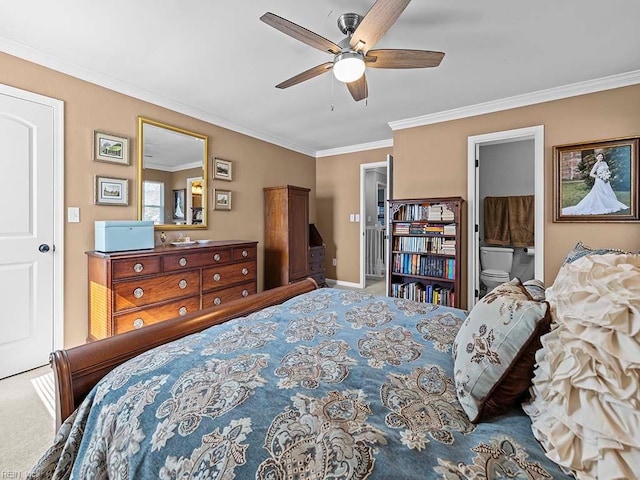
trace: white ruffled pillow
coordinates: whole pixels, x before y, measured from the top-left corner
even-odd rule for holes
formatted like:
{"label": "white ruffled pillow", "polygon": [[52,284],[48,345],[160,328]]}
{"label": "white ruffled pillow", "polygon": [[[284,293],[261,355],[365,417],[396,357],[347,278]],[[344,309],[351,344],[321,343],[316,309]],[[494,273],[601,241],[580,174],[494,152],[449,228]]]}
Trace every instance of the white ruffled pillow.
{"label": "white ruffled pillow", "polygon": [[562,466],[573,471],[579,479],[635,479],[640,469],[640,255],[605,254],[586,256],[562,267],[553,285],[545,292],[556,328],[542,338],[543,347],[536,355],[537,364],[532,389],[533,400],[523,407],[531,417],[534,435],[544,445],[548,456]]}

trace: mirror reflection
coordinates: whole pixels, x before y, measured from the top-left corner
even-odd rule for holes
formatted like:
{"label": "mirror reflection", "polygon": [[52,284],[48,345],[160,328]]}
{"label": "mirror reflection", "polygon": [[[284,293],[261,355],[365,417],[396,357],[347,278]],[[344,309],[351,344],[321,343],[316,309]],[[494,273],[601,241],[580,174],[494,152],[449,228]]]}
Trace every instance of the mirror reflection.
{"label": "mirror reflection", "polygon": [[158,229],[191,229],[206,227],[207,157],[207,136],[139,117],[139,133],[138,218],[142,220],[152,220]]}

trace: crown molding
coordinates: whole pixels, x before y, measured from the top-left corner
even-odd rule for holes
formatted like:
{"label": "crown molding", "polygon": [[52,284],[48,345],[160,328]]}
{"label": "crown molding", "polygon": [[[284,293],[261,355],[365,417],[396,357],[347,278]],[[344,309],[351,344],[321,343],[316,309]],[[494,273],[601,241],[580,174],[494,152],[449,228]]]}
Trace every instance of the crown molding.
{"label": "crown molding", "polygon": [[119,80],[87,68],[75,65],[68,61],[27,46],[4,37],[0,37],[0,51],[97,85],[168,109],[206,122],[242,134],[300,153],[310,156],[315,157],[315,150],[270,135],[260,131],[240,126],[230,121],[207,112],[190,106],[130,83]]}
{"label": "crown molding", "polygon": [[393,147],[393,139],[383,140],[347,146],[324,150],[320,150],[315,153],[315,157],[318,158],[336,155],[352,153],[369,150],[384,148]]}
{"label": "crown molding", "polygon": [[399,130],[481,115],[551,101],[628,86],[640,83],[640,70],[628,72],[563,86],[497,100],[426,115],[395,121],[388,123],[392,130]]}

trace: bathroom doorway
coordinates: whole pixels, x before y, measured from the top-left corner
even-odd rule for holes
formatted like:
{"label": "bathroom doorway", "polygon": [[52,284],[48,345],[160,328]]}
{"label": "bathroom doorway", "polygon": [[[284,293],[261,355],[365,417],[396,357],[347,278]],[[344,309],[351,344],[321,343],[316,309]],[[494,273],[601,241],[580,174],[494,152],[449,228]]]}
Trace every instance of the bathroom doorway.
{"label": "bathroom doorway", "polygon": [[386,265],[388,260],[387,209],[387,202],[392,196],[392,155],[387,155],[387,161],[364,164],[360,164],[360,212],[359,216],[361,237],[360,248],[360,288],[364,288],[371,292],[383,295],[388,291],[387,284]]}
{"label": "bathroom doorway", "polygon": [[[469,157],[469,184],[468,199],[469,225],[468,308],[472,307],[485,293],[498,283],[517,277],[523,281],[535,278],[543,281],[544,169],[543,126],[532,127],[469,137],[468,143]],[[490,213],[486,219],[484,215],[485,201]],[[511,218],[519,218],[514,222],[509,222],[507,211],[511,211]],[[482,257],[489,265],[483,266]]]}

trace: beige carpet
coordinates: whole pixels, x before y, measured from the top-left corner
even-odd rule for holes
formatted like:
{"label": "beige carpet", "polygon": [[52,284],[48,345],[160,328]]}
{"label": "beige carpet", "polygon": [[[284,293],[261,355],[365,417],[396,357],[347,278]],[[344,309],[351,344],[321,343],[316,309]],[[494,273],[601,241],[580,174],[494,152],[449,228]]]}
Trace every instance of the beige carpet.
{"label": "beige carpet", "polygon": [[[27,472],[52,443],[54,436],[54,421],[50,408],[53,400],[51,392],[53,378],[44,376],[52,371],[49,366],[44,366],[19,375],[0,380],[0,478],[27,478]],[[49,405],[45,406],[45,400]]]}
{"label": "beige carpet", "polygon": [[367,286],[364,289],[351,287],[336,284],[334,280],[327,280],[327,284],[331,287],[339,289],[354,290],[368,293],[376,295],[386,296],[386,281],[384,277],[377,277],[367,276],[365,281]]}

